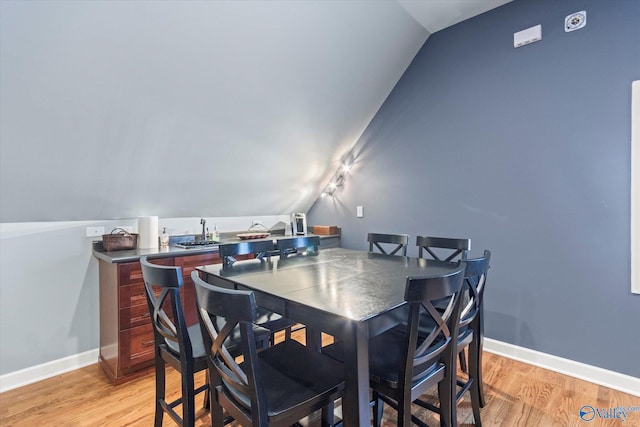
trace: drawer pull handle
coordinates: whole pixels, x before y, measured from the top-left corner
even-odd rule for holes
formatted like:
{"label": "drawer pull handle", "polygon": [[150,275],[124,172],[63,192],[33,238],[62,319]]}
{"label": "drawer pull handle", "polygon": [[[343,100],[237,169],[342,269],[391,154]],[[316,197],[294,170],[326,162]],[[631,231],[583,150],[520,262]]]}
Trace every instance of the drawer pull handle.
{"label": "drawer pull handle", "polygon": [[149,318],[150,318],[150,314],[149,313],[145,313],[133,318],[132,319],[131,317],[130,322],[133,323],[141,321],[144,321]]}
{"label": "drawer pull handle", "polygon": [[142,347],[148,347],[154,345],[154,340],[150,340],[148,341],[143,341],[142,343]]}

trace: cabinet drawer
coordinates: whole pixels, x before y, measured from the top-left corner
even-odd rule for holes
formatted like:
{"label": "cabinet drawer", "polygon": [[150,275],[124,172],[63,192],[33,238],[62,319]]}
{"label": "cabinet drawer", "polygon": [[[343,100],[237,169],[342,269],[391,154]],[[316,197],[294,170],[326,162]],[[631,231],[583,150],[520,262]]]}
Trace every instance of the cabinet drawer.
{"label": "cabinet drawer", "polygon": [[120,330],[124,330],[129,329],[133,327],[142,326],[150,324],[150,312],[149,314],[148,306],[145,301],[145,304],[141,305],[132,306],[132,307],[121,308],[119,313],[120,319]]}
{"label": "cabinet drawer", "polygon": [[120,332],[120,356],[121,366],[123,369],[152,360],[154,356],[154,337],[151,323],[147,325],[133,328]]}
{"label": "cabinet drawer", "polygon": [[[119,319],[120,331],[143,324],[149,321],[149,314],[145,286],[141,284],[120,287],[119,292]],[[171,311],[169,296],[166,298],[164,305],[165,310],[169,315]],[[153,288],[156,298],[159,298],[162,291],[158,286]],[[181,299],[183,292],[181,290]]]}
{"label": "cabinet drawer", "polygon": [[[146,292],[144,284],[135,284],[137,285],[132,285],[120,287],[119,292],[119,308],[126,308],[135,306],[139,305],[143,305],[147,308]],[[159,297],[162,289],[158,287],[154,287],[154,292],[157,298]]]}
{"label": "cabinet drawer", "polygon": [[[143,283],[143,281],[140,263],[136,261],[137,262],[133,262],[123,263],[119,264],[119,286],[125,286],[134,284]],[[160,265],[166,265],[168,266],[173,265],[173,258],[160,258],[151,260],[152,263]]]}
{"label": "cabinet drawer", "polygon": [[196,267],[211,264],[216,264],[221,263],[219,253],[215,252],[216,253],[210,253],[180,257],[175,258],[175,265],[182,267],[182,273],[183,277],[190,277],[192,272],[194,271]]}
{"label": "cabinet drawer", "polygon": [[125,286],[121,286],[119,290],[119,308],[126,308],[139,305],[143,305],[147,307],[146,293],[144,283],[140,283],[138,284]]}

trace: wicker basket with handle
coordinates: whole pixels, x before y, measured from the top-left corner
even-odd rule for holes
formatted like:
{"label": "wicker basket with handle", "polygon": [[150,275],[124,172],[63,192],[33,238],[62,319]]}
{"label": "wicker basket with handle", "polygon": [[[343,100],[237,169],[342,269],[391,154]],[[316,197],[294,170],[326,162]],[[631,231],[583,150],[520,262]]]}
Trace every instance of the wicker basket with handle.
{"label": "wicker basket with handle", "polygon": [[107,251],[112,251],[136,249],[137,245],[138,234],[130,233],[125,230],[121,228],[114,228],[110,234],[106,234],[102,236],[103,242],[103,248]]}

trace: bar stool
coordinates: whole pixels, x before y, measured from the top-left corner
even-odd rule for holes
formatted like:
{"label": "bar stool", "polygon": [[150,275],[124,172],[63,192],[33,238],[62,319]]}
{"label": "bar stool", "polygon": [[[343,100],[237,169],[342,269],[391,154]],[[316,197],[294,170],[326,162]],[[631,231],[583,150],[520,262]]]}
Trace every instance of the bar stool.
{"label": "bar stool", "polygon": [[[308,348],[294,340],[286,340],[259,352],[256,348],[252,326],[258,317],[254,292],[217,287],[202,281],[194,271],[192,278],[195,284],[201,325],[206,334],[203,338],[206,344],[211,390],[212,426],[222,427],[221,417],[223,409],[233,416],[241,425],[272,426],[286,426],[295,425],[297,421],[322,408],[322,425],[333,426],[334,401],[342,396],[344,391],[344,367],[340,362]],[[243,362],[239,364],[227,351],[225,342],[230,332],[239,329],[241,338]],[[226,322],[220,330],[214,329],[212,319],[224,318]]]}
{"label": "bar stool", "polygon": [[464,381],[457,378],[457,385],[461,388],[457,392],[456,398],[458,402],[466,391],[470,391],[475,424],[481,427],[480,408],[485,406],[482,375],[483,327],[483,301],[491,255],[491,251],[485,250],[483,257],[464,260],[465,268],[465,275],[463,287],[466,297],[461,314],[457,344],[457,351],[460,355],[468,347],[468,379]]}
{"label": "bar stool", "polygon": [[[464,266],[458,262],[457,270],[444,276],[406,278],[405,299],[408,306],[407,317],[403,327],[393,328],[379,335],[372,337],[369,342],[369,358],[370,386],[373,391],[374,413],[374,426],[380,427],[384,402],[398,411],[397,426],[410,426],[412,422],[420,426],[427,425],[410,412],[413,403],[440,414],[441,426],[456,426],[456,421],[452,417],[455,406],[455,362],[458,325],[460,320],[462,285],[464,274]],[[342,361],[344,352],[342,342],[323,347],[323,353]],[[436,384],[438,388],[439,408],[418,398]],[[422,315],[430,316],[434,326],[426,337],[419,335]],[[441,304],[446,301],[447,310],[441,312],[435,308],[435,304]]]}
{"label": "bar stool", "polygon": [[[208,384],[203,385],[194,390],[194,373],[207,369],[205,354],[199,324],[187,327],[180,297],[180,290],[183,286],[181,267],[153,265],[145,256],[140,259],[147,300],[154,333],[156,393],[155,426],[161,427],[165,411],[177,424],[184,426],[193,426],[195,422],[195,395],[208,390]],[[181,373],[182,395],[172,402],[165,401],[165,363]],[[182,405],[182,417],[173,410],[178,405]],[[159,289],[159,296],[155,293]]]}
{"label": "bar stool", "polygon": [[[196,389],[194,383],[194,374],[207,368],[206,356],[199,323],[187,327],[179,291],[183,286],[183,281],[181,267],[154,265],[144,255],[140,261],[150,316],[154,333],[154,348],[156,391],[155,426],[161,427],[165,411],[180,426],[195,426],[195,405],[194,400],[196,395],[209,389],[208,382]],[[165,400],[165,388],[166,364],[180,372],[182,393],[179,398],[171,402]],[[261,328],[254,331],[258,341],[258,348],[268,347],[269,331]],[[239,353],[239,337],[232,338],[227,345],[232,353]],[[182,418],[173,408],[182,404]],[[208,400],[208,394],[205,398],[205,408]]]}

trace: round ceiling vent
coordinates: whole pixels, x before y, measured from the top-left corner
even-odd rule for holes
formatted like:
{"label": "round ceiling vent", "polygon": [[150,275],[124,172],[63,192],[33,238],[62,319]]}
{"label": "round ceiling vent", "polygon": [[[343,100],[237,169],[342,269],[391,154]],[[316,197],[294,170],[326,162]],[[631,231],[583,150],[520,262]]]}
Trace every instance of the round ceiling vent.
{"label": "round ceiling vent", "polygon": [[586,11],[581,11],[569,15],[565,17],[565,32],[569,32],[577,30],[583,28],[586,24],[587,15],[586,17]]}

